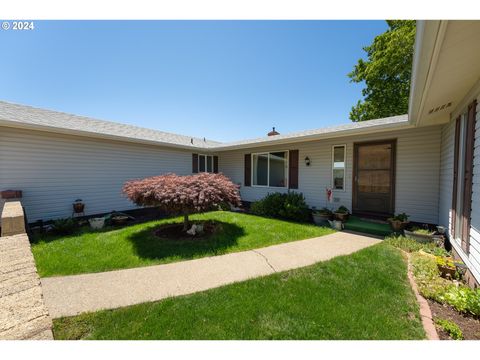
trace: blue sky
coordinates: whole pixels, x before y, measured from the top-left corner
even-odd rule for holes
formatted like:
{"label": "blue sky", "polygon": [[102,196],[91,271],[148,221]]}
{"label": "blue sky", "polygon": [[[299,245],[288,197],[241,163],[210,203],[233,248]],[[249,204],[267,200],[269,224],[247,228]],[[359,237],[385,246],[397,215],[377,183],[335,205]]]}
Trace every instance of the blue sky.
{"label": "blue sky", "polygon": [[374,37],[388,28],[384,21],[36,21],[34,31],[0,30],[1,55],[0,60],[0,99],[20,103],[188,135],[204,137],[220,141],[228,141],[263,136],[275,125],[280,134],[350,122],[348,116],[350,109],[361,97],[362,85],[350,83],[348,76],[358,58],[365,56],[362,47],[370,44]]}

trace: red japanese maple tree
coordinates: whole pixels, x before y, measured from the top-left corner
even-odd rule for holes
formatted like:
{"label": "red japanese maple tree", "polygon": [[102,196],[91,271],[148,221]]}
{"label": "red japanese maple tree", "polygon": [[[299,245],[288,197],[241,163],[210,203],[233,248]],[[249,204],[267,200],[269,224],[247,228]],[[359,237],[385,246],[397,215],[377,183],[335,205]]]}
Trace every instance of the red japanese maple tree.
{"label": "red japanese maple tree", "polygon": [[169,174],[128,181],[124,185],[122,191],[131,201],[140,206],[156,206],[170,214],[180,214],[184,215],[184,230],[187,230],[189,225],[189,215],[195,213],[207,211],[217,208],[220,204],[225,203],[231,204],[238,207],[241,203],[239,192],[239,186],[222,174],[204,173],[194,175],[182,176],[174,174]]}

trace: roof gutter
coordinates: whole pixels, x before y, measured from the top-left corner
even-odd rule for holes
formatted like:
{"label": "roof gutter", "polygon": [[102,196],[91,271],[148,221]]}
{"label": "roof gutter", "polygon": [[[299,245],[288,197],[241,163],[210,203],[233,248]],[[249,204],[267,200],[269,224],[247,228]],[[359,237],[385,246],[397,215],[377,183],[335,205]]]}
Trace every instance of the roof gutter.
{"label": "roof gutter", "polygon": [[0,126],[30,130],[34,130],[67,135],[80,136],[109,140],[141,144],[153,146],[160,146],[172,148],[176,148],[189,151],[196,151],[206,153],[213,153],[223,151],[263,147],[326,139],[375,133],[400,129],[405,129],[413,127],[408,121],[378,125],[367,126],[362,128],[355,128],[324,133],[282,138],[276,138],[255,142],[255,141],[238,144],[222,144],[206,147],[190,146],[150,140],[138,139],[113,135],[89,132],[87,131],[67,129],[35,124],[26,124],[8,120],[0,119]]}
{"label": "roof gutter", "polygon": [[448,20],[418,20],[417,26],[413,61],[412,68],[411,84],[409,102],[409,122],[415,126],[419,125],[425,104],[427,93],[431,83],[439,57],[441,46],[443,42],[448,24]]}
{"label": "roof gutter", "polygon": [[395,130],[413,128],[413,126],[407,121],[378,125],[368,126],[361,128],[356,128],[323,133],[284,138],[279,138],[270,140],[238,144],[224,145],[218,145],[210,149],[218,152],[262,147],[279,145],[288,144],[334,138],[367,134],[371,134]]}

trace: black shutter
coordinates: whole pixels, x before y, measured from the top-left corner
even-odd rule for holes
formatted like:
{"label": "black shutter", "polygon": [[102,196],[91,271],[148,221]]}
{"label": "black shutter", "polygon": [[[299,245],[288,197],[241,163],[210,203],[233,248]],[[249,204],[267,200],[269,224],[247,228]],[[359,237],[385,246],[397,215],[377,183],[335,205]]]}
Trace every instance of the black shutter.
{"label": "black shutter", "polygon": [[192,154],[192,173],[198,173],[198,154]]}
{"label": "black shutter", "polygon": [[468,111],[466,129],[465,160],[464,181],[463,208],[462,215],[463,219],[462,244],[462,249],[469,255],[470,243],[471,206],[472,195],[473,173],[474,150],[475,144],[476,110],[476,100],[468,106]]}
{"label": "black shutter", "polygon": [[213,156],[213,171],[214,173],[218,173],[218,156]]}
{"label": "black shutter", "polygon": [[451,228],[453,239],[456,235],[455,223],[456,224],[457,201],[458,183],[458,169],[459,145],[460,135],[461,115],[456,120],[455,128],[454,151],[453,177],[452,203],[452,221]]}
{"label": "black shutter", "polygon": [[298,189],[298,182],[299,178],[298,178],[299,156],[299,150],[290,150],[289,153],[289,179],[288,181],[289,189]]}
{"label": "black shutter", "polygon": [[244,173],[244,186],[251,186],[251,154],[245,154]]}

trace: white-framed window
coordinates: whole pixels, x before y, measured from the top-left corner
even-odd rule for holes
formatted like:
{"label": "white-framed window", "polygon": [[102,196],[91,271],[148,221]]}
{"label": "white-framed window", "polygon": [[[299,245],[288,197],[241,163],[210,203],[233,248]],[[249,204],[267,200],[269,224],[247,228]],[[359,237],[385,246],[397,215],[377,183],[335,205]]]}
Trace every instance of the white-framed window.
{"label": "white-framed window", "polygon": [[201,172],[205,172],[212,173],[214,172],[213,165],[214,161],[212,155],[207,155],[199,154],[198,157],[198,171]]}
{"label": "white-framed window", "polygon": [[288,151],[275,151],[273,152],[256,153],[252,154],[252,186],[263,187],[271,187],[286,188],[288,183]]}
{"label": "white-framed window", "polygon": [[333,190],[345,191],[345,177],[346,171],[345,173],[346,165],[346,145],[333,145],[332,148],[332,186]]}

